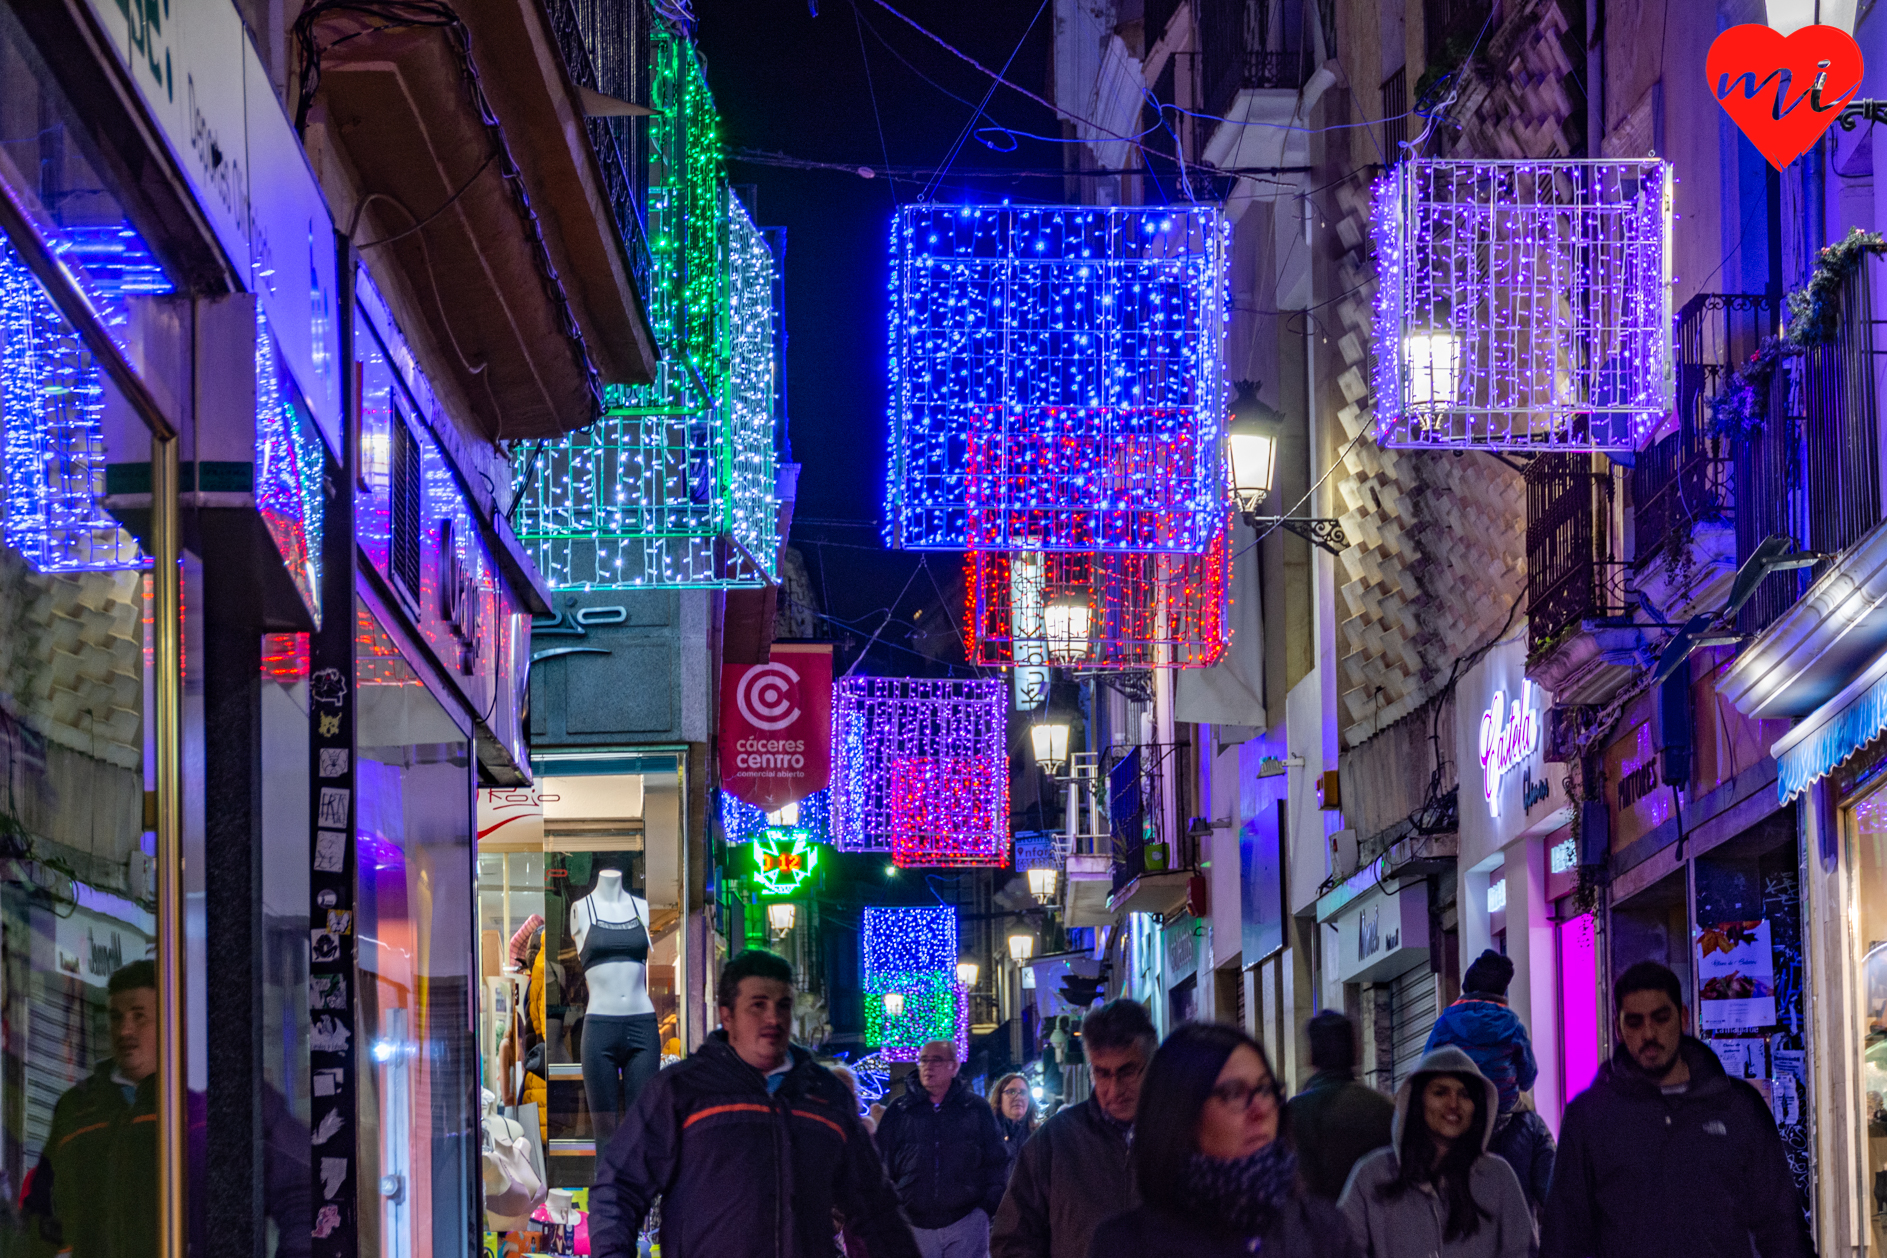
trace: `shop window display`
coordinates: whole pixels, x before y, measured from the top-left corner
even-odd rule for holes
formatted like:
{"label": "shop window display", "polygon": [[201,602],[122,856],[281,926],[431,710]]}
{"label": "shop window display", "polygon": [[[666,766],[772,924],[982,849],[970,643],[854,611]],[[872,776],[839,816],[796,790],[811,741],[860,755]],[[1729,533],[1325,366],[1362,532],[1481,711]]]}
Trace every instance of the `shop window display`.
{"label": "shop window display", "polygon": [[1814,1192],[1806,1113],[1811,1109],[1805,1047],[1806,1015],[1801,931],[1799,857],[1791,813],[1786,813],[1694,861],[1693,961],[1696,987],[1692,1006],[1694,1032],[1718,1054],[1728,1073],[1754,1086],[1770,1104],[1805,1209]]}
{"label": "shop window display", "polygon": [[608,1140],[653,1073],[679,1055],[675,891],[663,875],[662,854],[673,850],[678,833],[679,778],[670,759],[649,758],[644,772],[538,776],[533,788],[483,790],[480,805],[480,931],[484,982],[483,1045],[504,1115],[534,1137],[545,1158],[549,1187],[575,1193],[576,1209],[582,1209],[597,1147]]}

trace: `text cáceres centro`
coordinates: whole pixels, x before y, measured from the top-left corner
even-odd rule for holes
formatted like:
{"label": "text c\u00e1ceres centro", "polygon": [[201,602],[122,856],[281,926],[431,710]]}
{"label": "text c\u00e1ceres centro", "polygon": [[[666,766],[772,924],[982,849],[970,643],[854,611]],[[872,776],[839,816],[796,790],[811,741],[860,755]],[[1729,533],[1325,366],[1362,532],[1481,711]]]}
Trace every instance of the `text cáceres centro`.
{"label": "text c\u00e1ceres centro", "polygon": [[772,739],[744,738],[735,743],[735,767],[742,770],[801,770],[805,768],[806,740],[792,739]]}

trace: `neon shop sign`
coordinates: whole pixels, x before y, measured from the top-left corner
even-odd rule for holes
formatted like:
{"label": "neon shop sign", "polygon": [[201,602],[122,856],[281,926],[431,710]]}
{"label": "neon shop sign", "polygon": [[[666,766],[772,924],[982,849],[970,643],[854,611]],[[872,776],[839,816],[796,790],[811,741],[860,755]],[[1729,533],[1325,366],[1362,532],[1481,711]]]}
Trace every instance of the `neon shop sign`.
{"label": "neon shop sign", "polygon": [[1479,752],[1484,780],[1484,794],[1492,816],[1499,817],[1499,793],[1507,775],[1519,767],[1540,748],[1540,717],[1533,700],[1531,681],[1523,683],[1521,695],[1510,700],[1504,691],[1496,691],[1490,706],[1481,717],[1479,732]]}

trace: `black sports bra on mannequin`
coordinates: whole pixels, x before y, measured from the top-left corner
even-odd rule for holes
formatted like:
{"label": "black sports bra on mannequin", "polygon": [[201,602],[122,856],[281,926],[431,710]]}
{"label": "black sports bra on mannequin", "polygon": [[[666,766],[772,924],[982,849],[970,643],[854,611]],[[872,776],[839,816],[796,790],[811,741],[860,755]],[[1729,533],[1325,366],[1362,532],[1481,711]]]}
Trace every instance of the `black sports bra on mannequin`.
{"label": "black sports bra on mannequin", "polygon": [[627,961],[645,965],[651,943],[646,927],[639,914],[630,922],[607,922],[595,916],[596,908],[592,905],[592,920],[579,951],[579,962],[585,973],[598,964]]}

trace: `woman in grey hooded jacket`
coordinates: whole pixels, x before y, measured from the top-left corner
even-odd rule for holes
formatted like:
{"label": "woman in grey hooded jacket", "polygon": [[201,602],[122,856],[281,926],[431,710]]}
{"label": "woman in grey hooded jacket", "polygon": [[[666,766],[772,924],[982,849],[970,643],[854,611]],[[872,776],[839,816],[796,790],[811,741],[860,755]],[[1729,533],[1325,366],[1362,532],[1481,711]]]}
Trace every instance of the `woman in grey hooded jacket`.
{"label": "woman in grey hooded jacket", "polygon": [[1532,1217],[1523,1190],[1509,1164],[1487,1152],[1498,1109],[1498,1091],[1462,1050],[1447,1046],[1426,1055],[1397,1091],[1391,1145],[1359,1159],[1338,1202],[1367,1258],[1530,1258],[1539,1251]]}

